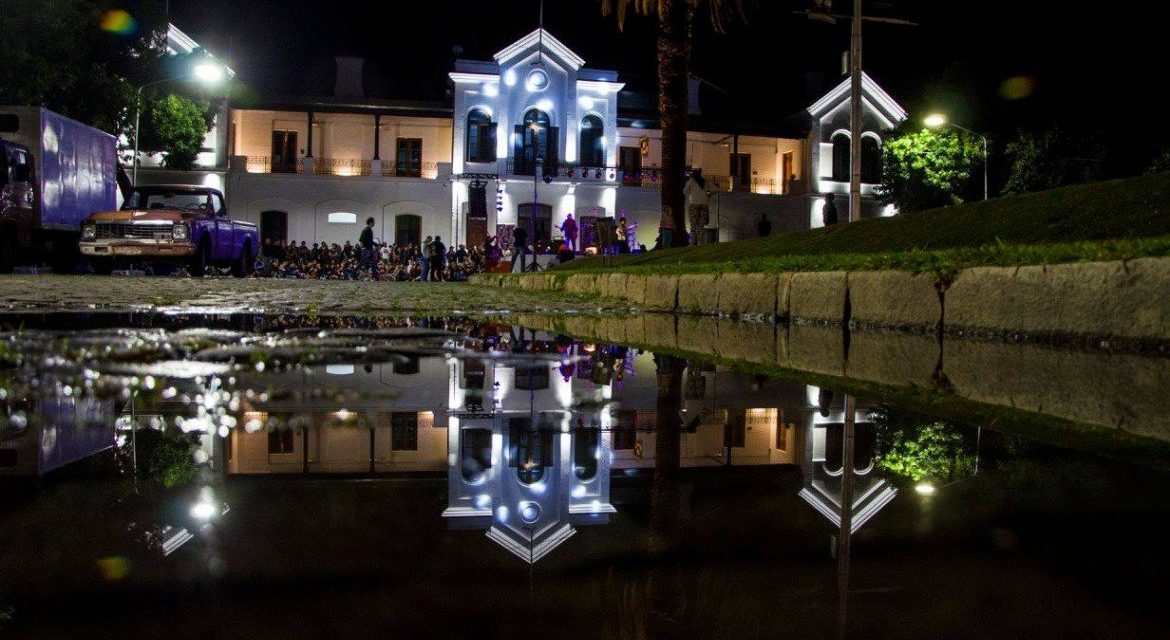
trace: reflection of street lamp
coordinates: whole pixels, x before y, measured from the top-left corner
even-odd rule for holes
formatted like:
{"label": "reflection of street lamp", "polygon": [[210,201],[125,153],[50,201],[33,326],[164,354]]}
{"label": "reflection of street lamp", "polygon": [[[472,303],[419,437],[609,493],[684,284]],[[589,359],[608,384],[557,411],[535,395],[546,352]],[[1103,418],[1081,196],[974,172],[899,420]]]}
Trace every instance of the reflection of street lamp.
{"label": "reflection of street lamp", "polygon": [[[137,171],[139,164],[139,134],[142,92],[144,88],[187,78],[185,74],[153,81],[139,86],[136,91],[136,107],[134,129],[134,151],[132,159],[132,182],[137,187]],[[227,72],[223,65],[208,60],[195,64],[191,71],[191,75],[199,82],[211,86],[218,84],[225,79]]]}
{"label": "reflection of street lamp", "polygon": [[945,114],[939,113],[933,113],[926,116],[923,121],[925,126],[932,129],[937,129],[946,126],[950,126],[974,136],[981,138],[983,147],[983,171],[984,201],[988,199],[989,192],[988,187],[988,140],[986,136],[970,130],[954,123],[950,122]]}

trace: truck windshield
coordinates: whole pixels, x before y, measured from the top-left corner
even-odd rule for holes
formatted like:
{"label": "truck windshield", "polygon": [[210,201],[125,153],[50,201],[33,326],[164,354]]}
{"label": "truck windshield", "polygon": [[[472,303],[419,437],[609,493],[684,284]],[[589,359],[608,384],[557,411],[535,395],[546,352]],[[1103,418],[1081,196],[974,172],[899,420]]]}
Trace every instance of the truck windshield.
{"label": "truck windshield", "polygon": [[124,204],[122,209],[170,209],[197,212],[205,212],[209,210],[209,197],[208,193],[192,192],[155,190],[157,189],[141,190],[135,189]]}

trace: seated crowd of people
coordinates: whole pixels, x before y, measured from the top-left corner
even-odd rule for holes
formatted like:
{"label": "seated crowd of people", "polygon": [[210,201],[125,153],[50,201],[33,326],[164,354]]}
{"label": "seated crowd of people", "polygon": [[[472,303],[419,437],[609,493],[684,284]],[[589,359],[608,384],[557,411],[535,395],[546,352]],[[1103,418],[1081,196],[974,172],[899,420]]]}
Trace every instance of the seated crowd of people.
{"label": "seated crowd of people", "polygon": [[[363,248],[348,241],[344,244],[292,242],[265,242],[255,275],[264,277],[304,279],[372,280],[373,276],[369,263],[363,260]],[[468,276],[485,271],[487,260],[482,247],[472,247],[469,251],[464,245],[445,247],[442,256],[425,257],[423,247],[409,243],[378,246],[375,264],[379,280],[404,281],[426,280],[465,282]]]}

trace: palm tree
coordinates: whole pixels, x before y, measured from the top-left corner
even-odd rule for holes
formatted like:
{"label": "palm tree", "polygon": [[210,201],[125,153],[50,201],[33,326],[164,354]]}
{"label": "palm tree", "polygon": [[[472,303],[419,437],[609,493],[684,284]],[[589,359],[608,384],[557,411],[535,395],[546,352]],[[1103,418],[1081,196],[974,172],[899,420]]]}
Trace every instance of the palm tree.
{"label": "palm tree", "polygon": [[[676,230],[686,229],[686,216],[683,192],[686,154],[688,79],[694,16],[704,3],[708,6],[712,26],[719,32],[723,31],[729,17],[733,14],[744,17],[746,0],[601,0],[602,15],[616,14],[619,28],[623,30],[626,16],[632,10],[639,15],[656,17],[658,24],[657,47],[658,69],[658,109],[662,134],[661,183],[661,204],[664,212],[670,211]],[[674,245],[682,246],[682,234],[674,234]]]}

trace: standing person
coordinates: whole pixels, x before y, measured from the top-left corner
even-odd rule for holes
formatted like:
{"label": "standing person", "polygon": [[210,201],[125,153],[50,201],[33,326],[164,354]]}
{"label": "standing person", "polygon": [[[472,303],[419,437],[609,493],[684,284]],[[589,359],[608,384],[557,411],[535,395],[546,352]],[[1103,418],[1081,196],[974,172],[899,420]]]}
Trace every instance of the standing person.
{"label": "standing person", "polygon": [[757,224],[757,229],[759,237],[767,237],[771,234],[772,226],[767,217],[766,212],[761,213],[761,218]]}
{"label": "standing person", "polygon": [[837,224],[839,220],[839,216],[835,200],[835,194],[829,193],[826,197],[822,211],[823,225],[828,226]]}
{"label": "standing person", "polygon": [[421,249],[421,269],[422,267],[421,278],[422,281],[429,281],[430,267],[432,256],[433,240],[431,236],[427,236],[423,242]]}
{"label": "standing person", "polygon": [[518,256],[520,260],[520,271],[524,272],[526,268],[527,240],[527,230],[518,225],[513,230],[512,269],[515,270],[515,264]]}
{"label": "standing person", "polygon": [[373,232],[375,221],[374,217],[369,217],[359,237],[360,253],[360,268],[364,269],[369,268],[373,280],[378,280],[378,260],[379,254]]}
{"label": "standing person", "polygon": [[659,224],[659,231],[661,248],[666,249],[673,247],[673,236],[675,229],[675,225],[671,210],[669,206],[664,205]]}
{"label": "standing person", "polygon": [[566,243],[569,249],[575,253],[577,250],[578,226],[574,218],[572,213],[568,213],[566,219],[560,227]]}
{"label": "standing person", "polygon": [[629,248],[628,241],[628,228],[627,219],[621,215],[615,228],[615,242],[617,246],[617,253],[624,254],[628,253]]}
{"label": "standing person", "polygon": [[440,236],[436,235],[432,244],[432,251],[433,257],[430,266],[430,276],[433,281],[442,281],[445,279],[444,274],[446,255],[446,248],[442,242]]}
{"label": "standing person", "polygon": [[705,244],[705,230],[709,222],[709,198],[711,193],[700,169],[694,169],[684,188],[684,193],[687,203],[690,227],[691,245]]}

